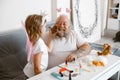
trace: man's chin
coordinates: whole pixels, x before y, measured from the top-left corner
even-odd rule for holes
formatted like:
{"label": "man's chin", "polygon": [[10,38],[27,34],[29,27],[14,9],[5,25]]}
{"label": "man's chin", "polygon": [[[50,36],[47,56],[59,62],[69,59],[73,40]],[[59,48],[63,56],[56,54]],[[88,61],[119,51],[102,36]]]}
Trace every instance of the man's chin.
{"label": "man's chin", "polygon": [[55,36],[58,38],[66,38],[68,34],[66,33],[59,33]]}

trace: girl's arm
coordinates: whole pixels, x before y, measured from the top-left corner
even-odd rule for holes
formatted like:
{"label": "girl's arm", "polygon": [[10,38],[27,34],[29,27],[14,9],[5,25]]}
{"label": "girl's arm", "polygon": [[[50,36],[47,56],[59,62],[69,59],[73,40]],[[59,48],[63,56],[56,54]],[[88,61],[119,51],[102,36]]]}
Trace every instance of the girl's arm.
{"label": "girl's arm", "polygon": [[49,32],[47,42],[46,44],[48,48],[48,52],[51,52],[52,48],[52,34],[50,30]]}
{"label": "girl's arm", "polygon": [[35,75],[36,75],[42,72],[40,68],[41,64],[41,60],[42,52],[40,53],[38,53],[34,55],[34,71]]}

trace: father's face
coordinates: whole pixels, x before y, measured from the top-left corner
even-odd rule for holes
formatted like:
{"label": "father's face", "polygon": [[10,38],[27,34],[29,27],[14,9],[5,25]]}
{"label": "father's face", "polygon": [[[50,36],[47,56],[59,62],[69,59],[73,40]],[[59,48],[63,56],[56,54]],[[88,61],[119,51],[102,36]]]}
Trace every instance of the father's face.
{"label": "father's face", "polygon": [[57,20],[56,24],[55,25],[57,29],[57,31],[56,36],[57,36],[61,38],[62,37],[66,37],[69,31],[69,24],[67,16],[60,16]]}
{"label": "father's face", "polygon": [[68,29],[69,24],[67,16],[60,16],[57,20],[56,24],[57,28],[63,28]]}

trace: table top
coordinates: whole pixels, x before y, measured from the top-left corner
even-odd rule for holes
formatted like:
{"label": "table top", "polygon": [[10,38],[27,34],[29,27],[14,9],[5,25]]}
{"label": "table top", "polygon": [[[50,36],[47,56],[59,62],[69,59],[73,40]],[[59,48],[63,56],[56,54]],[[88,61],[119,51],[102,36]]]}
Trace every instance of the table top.
{"label": "table top", "polygon": [[[89,71],[83,71],[76,77],[71,80],[82,80],[80,79],[85,80],[101,80],[105,79],[103,80],[107,79],[120,70],[119,66],[120,68],[120,57],[112,55],[108,55],[107,57],[108,61],[108,64],[103,67],[97,67],[93,69],[94,68],[88,68],[90,69],[90,73]],[[58,70],[61,69],[57,66],[44,72],[28,79],[26,80],[59,80],[50,75],[52,72],[58,73]],[[68,78],[64,78],[63,80],[68,80]]]}

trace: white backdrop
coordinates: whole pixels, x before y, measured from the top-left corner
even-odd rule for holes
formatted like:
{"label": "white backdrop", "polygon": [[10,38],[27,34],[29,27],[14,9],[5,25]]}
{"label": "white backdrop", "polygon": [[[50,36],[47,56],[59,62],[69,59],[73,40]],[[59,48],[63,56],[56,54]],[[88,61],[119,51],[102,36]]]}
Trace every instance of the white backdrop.
{"label": "white backdrop", "polygon": [[44,0],[46,1],[40,0],[0,0],[0,32],[3,32],[17,29],[21,28],[21,20],[22,20],[24,21],[28,15],[33,14],[39,14],[40,12],[40,10],[46,10],[48,14],[47,19],[49,22],[52,18],[51,17],[51,0]]}

